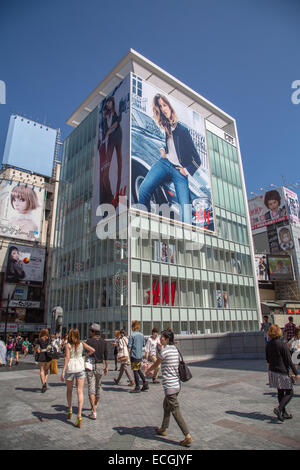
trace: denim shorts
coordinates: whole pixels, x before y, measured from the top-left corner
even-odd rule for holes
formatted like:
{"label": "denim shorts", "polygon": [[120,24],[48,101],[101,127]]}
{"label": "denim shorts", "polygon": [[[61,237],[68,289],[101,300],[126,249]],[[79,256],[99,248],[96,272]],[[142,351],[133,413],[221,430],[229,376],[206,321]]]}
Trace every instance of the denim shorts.
{"label": "denim shorts", "polygon": [[13,349],[9,350],[7,350],[7,360],[13,358]]}
{"label": "denim shorts", "polygon": [[76,378],[76,379],[80,379],[85,378],[85,371],[79,371],[81,372],[71,373],[66,372],[65,375],[65,380],[71,381]]}

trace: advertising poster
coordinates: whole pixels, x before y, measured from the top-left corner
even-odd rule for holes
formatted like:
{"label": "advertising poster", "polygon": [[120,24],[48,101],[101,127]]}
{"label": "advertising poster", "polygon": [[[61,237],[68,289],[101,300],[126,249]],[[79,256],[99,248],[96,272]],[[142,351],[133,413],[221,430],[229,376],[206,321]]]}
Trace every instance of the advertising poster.
{"label": "advertising poster", "polygon": [[287,212],[290,222],[290,223],[295,225],[300,226],[300,211],[299,202],[297,194],[293,192],[287,188],[283,187],[285,199],[286,204]]}
{"label": "advertising poster", "polygon": [[269,270],[268,266],[267,257],[265,254],[255,254],[255,258],[256,274],[258,281],[268,281],[270,280],[269,275]]}
{"label": "advertising poster", "polygon": [[292,263],[290,256],[278,255],[268,255],[268,262],[270,274],[270,281],[274,281],[279,280],[277,281],[285,280],[289,281],[294,279]]}
{"label": "advertising poster", "polygon": [[19,284],[25,284],[29,283],[38,284],[42,284],[44,277],[45,249],[18,245],[9,245],[7,254],[6,269],[6,283]]}
{"label": "advertising poster", "polygon": [[44,189],[35,187],[24,183],[17,183],[14,181],[0,180],[0,236],[4,236],[11,237],[28,241],[40,241],[41,235],[41,230],[43,218],[44,200]]}
{"label": "advertising poster", "polygon": [[280,227],[277,227],[277,231],[279,244],[280,250],[284,251],[288,251],[294,249],[294,245],[290,228],[288,225]]}
{"label": "advertising poster", "polygon": [[266,230],[266,227],[275,224],[288,220],[287,212],[285,203],[285,199],[282,187],[277,189],[271,190],[262,195],[256,197],[249,200],[249,210],[251,223],[251,227],[253,234],[261,233]]}
{"label": "advertising poster", "polygon": [[169,263],[174,264],[175,262],[175,244],[164,242],[154,241],[155,256],[155,260],[157,261]]}
{"label": "advertising poster", "polygon": [[93,213],[92,224],[94,227],[101,218],[96,216],[97,207],[102,204],[109,204],[118,209],[120,196],[126,196],[128,199],[129,177],[129,150],[130,146],[129,142],[130,114],[130,74],[114,90],[111,94],[106,97],[100,104],[99,115],[98,147],[95,162],[94,172],[93,201]]}
{"label": "advertising poster", "polygon": [[214,231],[214,219],[210,178],[204,118],[199,114],[144,80],[132,75],[131,142],[131,205],[142,210],[158,214],[170,219],[174,219],[209,230]]}

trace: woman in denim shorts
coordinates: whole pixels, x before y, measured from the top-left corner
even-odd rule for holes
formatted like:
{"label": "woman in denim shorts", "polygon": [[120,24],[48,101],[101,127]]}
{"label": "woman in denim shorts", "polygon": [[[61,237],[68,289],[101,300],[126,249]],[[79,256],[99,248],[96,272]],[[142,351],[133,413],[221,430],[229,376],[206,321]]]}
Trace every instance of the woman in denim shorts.
{"label": "woman in denim shorts", "polygon": [[65,361],[62,373],[61,380],[66,381],[67,387],[68,417],[70,420],[72,416],[72,401],[73,381],[76,380],[78,399],[78,414],[75,426],[81,428],[82,419],[81,414],[83,405],[84,397],[83,391],[85,375],[85,366],[83,356],[84,349],[90,354],[94,354],[95,349],[85,343],[80,341],[80,335],[78,329],[71,329],[68,336],[68,342],[65,349]]}

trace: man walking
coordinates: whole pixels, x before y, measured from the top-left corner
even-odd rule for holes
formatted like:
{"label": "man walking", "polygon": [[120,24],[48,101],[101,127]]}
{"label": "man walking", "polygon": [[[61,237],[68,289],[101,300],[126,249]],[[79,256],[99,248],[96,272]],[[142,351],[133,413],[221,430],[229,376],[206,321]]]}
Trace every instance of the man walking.
{"label": "man walking", "polygon": [[[131,367],[134,373],[135,389],[129,392],[131,393],[137,393],[148,391],[149,387],[144,375],[141,370],[142,363],[143,349],[145,345],[145,339],[144,335],[140,331],[140,323],[137,321],[132,321],[132,328],[133,332],[129,339],[128,349],[130,349],[130,353]],[[140,389],[139,378],[140,377],[143,383],[142,389]]]}
{"label": "man walking", "polygon": [[290,317],[288,318],[289,322],[285,325],[284,330],[285,337],[287,342],[295,336],[295,330],[296,326],[293,322],[293,317]]}
{"label": "man walking", "polygon": [[[95,420],[97,417],[97,408],[99,401],[100,397],[101,385],[103,374],[103,369],[106,376],[108,372],[108,360],[107,345],[105,341],[100,336],[100,325],[95,323],[91,325],[89,332],[89,339],[87,340],[87,344],[95,349],[95,353],[89,357],[90,365],[91,370],[87,370],[88,392],[91,405],[91,413],[89,416],[90,418]],[[104,367],[104,360],[105,362],[105,370]]]}

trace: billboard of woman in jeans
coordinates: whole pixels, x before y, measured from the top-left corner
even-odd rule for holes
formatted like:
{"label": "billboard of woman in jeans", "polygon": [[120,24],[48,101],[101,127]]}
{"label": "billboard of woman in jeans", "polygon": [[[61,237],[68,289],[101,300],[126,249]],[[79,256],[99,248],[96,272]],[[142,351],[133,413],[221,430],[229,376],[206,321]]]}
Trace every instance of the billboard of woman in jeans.
{"label": "billboard of woman in jeans", "polygon": [[176,219],[188,224],[194,224],[210,230],[214,230],[210,181],[206,145],[206,137],[203,117],[180,102],[160,92],[152,84],[142,81],[138,89],[139,96],[132,93],[132,142],[131,149],[132,171],[132,204],[138,204],[137,208],[151,212],[156,212],[156,207],[166,203],[177,215]]}

